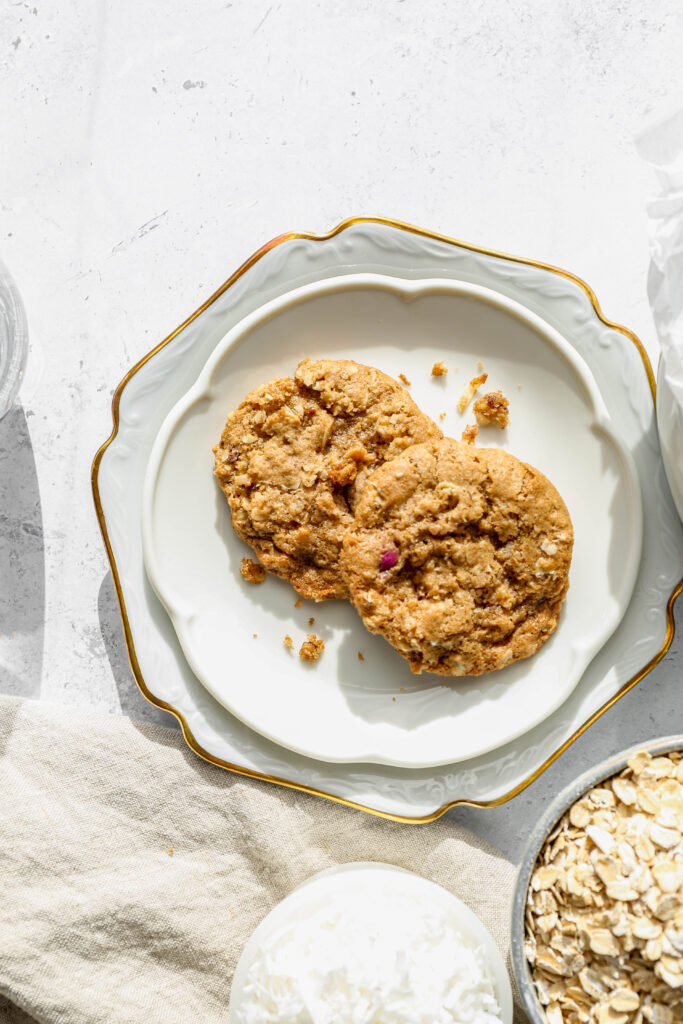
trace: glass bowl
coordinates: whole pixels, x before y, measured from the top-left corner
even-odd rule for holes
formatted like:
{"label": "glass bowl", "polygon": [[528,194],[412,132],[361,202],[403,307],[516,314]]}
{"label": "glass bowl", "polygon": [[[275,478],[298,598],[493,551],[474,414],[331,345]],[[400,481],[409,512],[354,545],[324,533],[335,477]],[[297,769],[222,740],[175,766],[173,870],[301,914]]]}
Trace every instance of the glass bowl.
{"label": "glass bowl", "polygon": [[26,316],[22,300],[12,278],[4,264],[0,260],[0,419],[7,413],[18,391],[25,368],[28,348],[28,330]]}

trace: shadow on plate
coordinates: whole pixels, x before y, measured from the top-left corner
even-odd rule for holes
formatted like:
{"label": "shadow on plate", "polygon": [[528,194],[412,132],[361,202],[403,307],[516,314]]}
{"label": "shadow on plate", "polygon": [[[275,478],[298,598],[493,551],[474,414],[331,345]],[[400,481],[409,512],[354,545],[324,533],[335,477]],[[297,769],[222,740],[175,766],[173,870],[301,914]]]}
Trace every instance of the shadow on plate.
{"label": "shadow on plate", "polygon": [[[495,707],[496,701],[504,696],[512,685],[519,681],[528,671],[524,660],[496,672],[483,675],[454,678],[443,677],[430,673],[414,674],[404,660],[383,638],[364,632],[361,645],[364,656],[359,672],[357,652],[359,648],[357,637],[349,635],[343,640],[338,653],[338,668],[339,684],[349,707],[354,714],[368,722],[389,724],[409,732],[413,729],[442,719],[450,714],[454,717],[476,707]],[[381,679],[391,681],[381,687]],[[546,643],[552,645],[555,636]]]}

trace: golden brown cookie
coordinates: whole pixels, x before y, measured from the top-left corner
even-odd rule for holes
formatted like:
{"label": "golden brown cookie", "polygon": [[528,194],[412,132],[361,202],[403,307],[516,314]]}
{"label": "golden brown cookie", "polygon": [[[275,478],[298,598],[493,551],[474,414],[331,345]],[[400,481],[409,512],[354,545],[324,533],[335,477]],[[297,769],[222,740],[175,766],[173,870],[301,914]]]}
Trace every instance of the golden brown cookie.
{"label": "golden brown cookie", "polygon": [[443,433],[415,404],[403,387],[380,371],[349,360],[308,360],[301,361],[294,375],[269,382],[251,392],[229,416],[220,441],[214,449],[215,471],[230,506],[234,531],[253,548],[265,569],[289,581],[301,595],[318,600],[348,596],[339,572],[338,562],[344,530],[351,524],[356,485],[365,474],[418,441],[440,438]]}
{"label": "golden brown cookie", "polygon": [[358,497],[354,525],[345,535],[340,567],[353,603],[370,632],[382,634],[410,664],[412,670],[454,676],[483,674],[534,654],[555,629],[567,588],[573,541],[572,524],[564,502],[552,484],[539,471],[501,450],[476,448],[451,439],[415,445],[369,474]]}

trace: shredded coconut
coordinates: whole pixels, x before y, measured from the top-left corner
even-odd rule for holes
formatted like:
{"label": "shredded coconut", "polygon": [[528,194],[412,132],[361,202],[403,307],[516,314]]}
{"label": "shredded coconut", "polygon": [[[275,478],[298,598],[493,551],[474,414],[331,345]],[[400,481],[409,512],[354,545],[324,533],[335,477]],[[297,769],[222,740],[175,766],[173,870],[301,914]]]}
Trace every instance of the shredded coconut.
{"label": "shredded coconut", "polygon": [[502,1024],[491,973],[487,968],[483,951],[467,939],[436,902],[431,903],[410,895],[394,895],[386,901],[376,894],[350,897],[348,893],[327,903],[322,909],[311,909],[303,919],[283,926],[262,945],[248,971],[234,1024]]}

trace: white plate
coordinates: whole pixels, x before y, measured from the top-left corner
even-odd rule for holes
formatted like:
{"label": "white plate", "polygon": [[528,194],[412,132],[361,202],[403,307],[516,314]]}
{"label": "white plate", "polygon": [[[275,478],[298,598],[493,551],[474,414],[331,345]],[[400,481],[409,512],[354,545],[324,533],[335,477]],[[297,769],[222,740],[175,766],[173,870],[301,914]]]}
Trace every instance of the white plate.
{"label": "white plate", "polygon": [[[148,577],[171,616],[189,665],[215,698],[252,728],[298,753],[322,760],[428,767],[472,758],[513,740],[545,719],[570,695],[591,659],[617,627],[631,595],[641,554],[642,520],[638,479],[631,455],[618,438],[587,365],[557,331],[513,301],[480,286],[435,280],[413,281],[361,274],[314,283],[264,305],[229,332],[216,348],[188,394],[174,407],[162,426],[150,458],[143,496],[143,548]],[[294,603],[298,595],[275,578],[256,588],[239,576],[240,558],[251,552],[231,531],[227,506],[214,477],[211,449],[219,438],[227,415],[251,389],[269,379],[290,374],[303,356],[357,359],[396,376],[402,370],[413,383],[412,392],[421,408],[438,421],[440,410],[449,410],[443,429],[459,436],[468,418],[454,411],[460,393],[481,360],[490,377],[486,387],[500,387],[511,400],[511,425],[504,435],[498,428],[482,431],[481,444],[501,445],[548,474],[565,498],[576,531],[569,592],[557,631],[534,657],[479,679],[448,680],[427,674],[417,677],[386,642],[370,636],[348,602]],[[310,614],[327,648],[313,670],[282,645],[285,632],[303,640]],[[430,367],[440,358],[451,368],[447,378],[431,378]]]}
{"label": "white plate", "polygon": [[511,1024],[513,1017],[512,991],[505,962],[491,934],[475,913],[453,894],[439,885],[417,874],[394,865],[377,862],[351,862],[318,873],[305,881],[273,908],[258,926],[244,947],[233,976],[229,1007],[230,1021],[235,1024],[249,970],[261,948],[281,930],[308,918],[335,901],[339,904],[346,897],[351,901],[366,898],[374,902],[378,913],[391,906],[392,900],[417,899],[428,912],[433,907],[446,916],[461,935],[467,947],[482,950],[483,958],[489,969],[503,1024]]}
{"label": "white plate", "polygon": [[[542,772],[587,725],[646,675],[669,648],[673,635],[673,599],[681,591],[680,568],[683,563],[683,528],[671,498],[658,448],[652,374],[646,357],[632,334],[603,320],[591,290],[569,274],[531,262],[481,250],[397,222],[347,221],[326,236],[284,235],[259,250],[198,311],[127,374],[114,395],[114,430],[94,458],[93,493],[121,607],[125,636],[135,677],[146,698],[178,717],[189,746],[201,756],[218,765],[403,820],[431,820],[457,801],[488,805],[510,798]],[[234,325],[267,301],[312,281],[363,271],[408,279],[434,277],[478,283],[516,300],[554,326],[588,364],[620,436],[633,455],[640,480],[644,514],[643,555],[631,602],[620,625],[561,707],[522,738],[464,763],[429,769],[406,769],[370,765],[328,764],[305,758],[265,739],[223,708],[197,679],[186,662],[170,619],[147,580],[142,558],[141,511],[143,481],[152,445],[168,412],[190,388],[216,345]]]}

